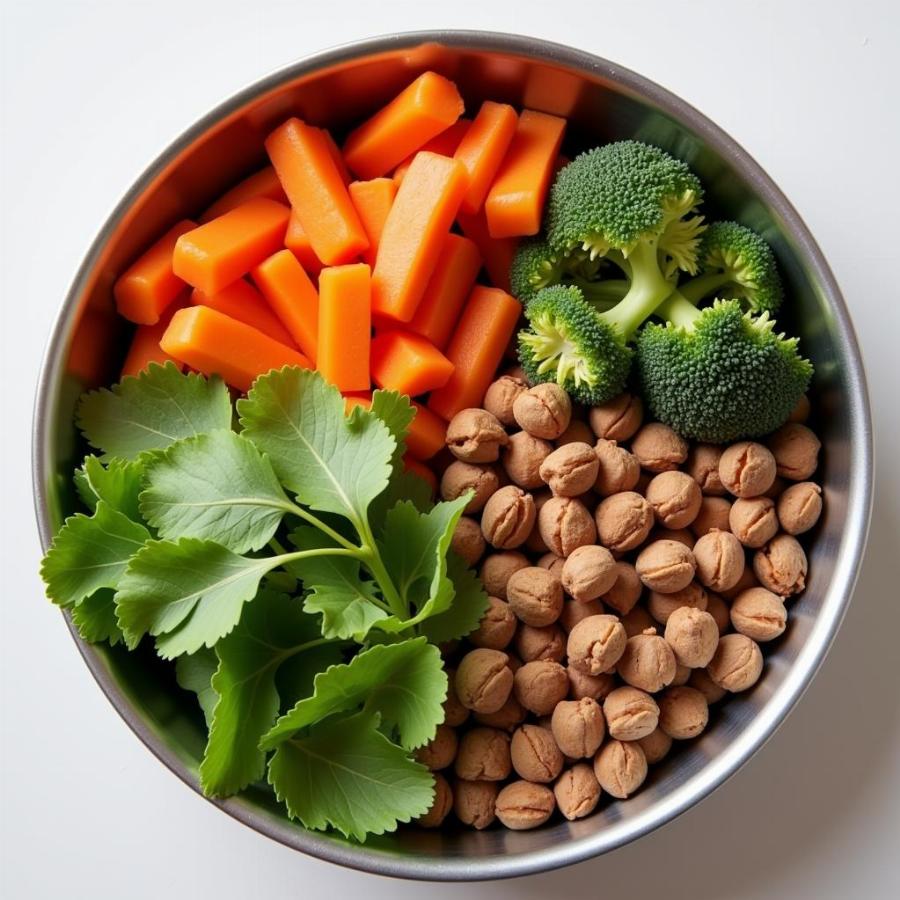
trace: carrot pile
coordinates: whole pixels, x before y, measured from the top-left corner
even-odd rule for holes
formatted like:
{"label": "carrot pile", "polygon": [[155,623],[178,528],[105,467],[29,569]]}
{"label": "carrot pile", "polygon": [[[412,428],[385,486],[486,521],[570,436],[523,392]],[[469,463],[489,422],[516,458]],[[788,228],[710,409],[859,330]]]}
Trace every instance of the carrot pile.
{"label": "carrot pile", "polygon": [[113,288],[119,313],[138,325],[122,373],[135,374],[151,363],[171,361],[207,374],[217,373],[235,389],[246,392],[256,375],[288,364],[316,368],[345,394],[348,406],[369,404],[375,387],[400,391],[415,399],[416,416],[409,433],[407,466],[427,478],[431,471],[422,465],[443,447],[447,421],[462,408],[477,406],[500,364],[519,321],[521,305],[508,294],[509,268],[519,238],[539,231],[549,183],[559,163],[565,119],[488,100],[464,119],[465,105],[455,84],[436,72],[424,72],[378,112],[353,130],[340,147],[330,132],[292,116],[263,141],[270,164],[237,183],[196,218],[177,222],[122,274]]}

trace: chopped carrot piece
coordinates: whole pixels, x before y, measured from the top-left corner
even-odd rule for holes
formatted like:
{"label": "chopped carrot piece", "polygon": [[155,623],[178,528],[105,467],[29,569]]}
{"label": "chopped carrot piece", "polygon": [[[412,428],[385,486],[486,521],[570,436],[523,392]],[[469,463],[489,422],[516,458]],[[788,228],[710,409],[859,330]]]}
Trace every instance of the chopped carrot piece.
{"label": "chopped carrot piece", "polygon": [[161,348],[175,359],[206,375],[219,374],[227,384],[241,391],[247,391],[258,375],[290,364],[310,369],[310,361],[299,352],[273,339],[252,327],[205,306],[197,306],[177,311],[161,341]]}
{"label": "chopped carrot piece", "polygon": [[261,294],[247,280],[239,279],[216,293],[209,295],[198,289],[194,289],[190,298],[192,305],[201,305],[206,306],[257,329],[272,338],[294,349],[297,346],[290,333],[272,311]]}
{"label": "chopped carrot piece", "polygon": [[410,330],[423,336],[441,350],[446,346],[451,336],[452,331],[481,267],[481,257],[475,244],[468,238],[450,232],[445,238],[442,250],[414,316],[408,325]]}
{"label": "chopped carrot piece", "polygon": [[511,143],[485,201],[485,210],[490,235],[495,238],[537,234],[540,227],[544,204],[555,162],[559,153],[566,122],[561,118],[526,109],[521,114]]}
{"label": "chopped carrot piece", "polygon": [[287,198],[275,172],[271,165],[265,168],[247,177],[226,192],[208,208],[204,212],[198,220],[202,223],[209,221],[252,199],[264,197],[287,205]]}
{"label": "chopped carrot piece", "polygon": [[208,294],[214,294],[244,275],[256,264],[282,246],[290,212],[287,206],[265,198],[256,198],[178,237],[172,257],[172,268],[176,275]]}
{"label": "chopped carrot piece", "polygon": [[446,439],[447,423],[424,406],[414,401],[410,401],[417,412],[410,425],[406,440],[409,454],[420,460],[429,459],[438,453],[445,445]]}
{"label": "chopped carrot piece", "polygon": [[271,309],[290,334],[296,344],[309,359],[315,362],[317,357],[319,302],[317,291],[301,265],[289,250],[281,250],[262,262],[251,271],[251,276]]}
{"label": "chopped carrot piece", "polygon": [[515,238],[491,238],[483,211],[477,215],[459,213],[457,220],[464,234],[476,244],[482,257],[484,266],[493,285],[505,291],[509,290],[509,272],[519,241]]}
{"label": "chopped carrot piece", "polygon": [[344,156],[350,169],[363,179],[369,179],[385,175],[431,139],[454,123],[463,114],[464,104],[455,84],[437,73],[428,71],[422,74],[388,104],[349,135],[344,146]]}
{"label": "chopped carrot piece", "polygon": [[368,246],[368,240],[323,132],[292,117],[269,135],[265,142],[266,149],[284,189],[317,257],[326,264],[333,265],[350,262]]}
{"label": "chopped carrot piece", "polygon": [[465,212],[473,214],[480,210],[514,136],[518,117],[512,106],[491,101],[484,101],[470,128],[455,151],[455,157],[466,167],[468,187],[460,208]]}
{"label": "chopped carrot piece", "polygon": [[358,263],[322,269],[319,279],[319,322],[317,346],[317,367],[325,379],[343,391],[366,391],[371,385],[369,370],[371,338],[371,270],[367,264]]}
{"label": "chopped carrot piece", "polygon": [[408,454],[403,456],[403,463],[405,471],[412,473],[426,482],[430,488],[433,497],[436,495],[438,487],[437,477],[431,469],[422,462]]}
{"label": "chopped carrot piece", "polygon": [[465,189],[464,169],[461,164],[450,158],[427,152],[418,153],[401,185],[384,226],[373,274],[373,313],[400,322],[407,322],[413,317],[441,251]]}
{"label": "chopped carrot piece", "polygon": [[448,421],[462,409],[480,406],[487,388],[494,377],[510,337],[517,325],[521,311],[521,304],[503,290],[475,286],[445,354],[455,367],[453,375],[444,387],[432,393],[428,403],[430,409]]}
{"label": "chopped carrot piece", "polygon": [[362,222],[369,240],[369,246],[363,253],[364,260],[371,265],[374,265],[378,247],[385,222],[396,195],[397,186],[391,178],[377,178],[367,181],[357,181],[350,184],[348,189],[353,203]]}
{"label": "chopped carrot piece", "polygon": [[366,410],[371,409],[372,401],[372,396],[370,391],[364,392],[356,392],[344,393],[344,404],[345,416],[349,416],[355,407],[359,406]]}
{"label": "chopped carrot piece", "polygon": [[159,321],[161,314],[185,288],[185,282],[173,272],[172,255],[178,239],[184,234],[196,228],[196,223],[183,219],[171,228],[133,263],[116,281],[113,290],[117,311],[125,318],[136,323],[152,325]]}
{"label": "chopped carrot piece", "polygon": [[348,186],[353,179],[340,148],[335,141],[330,131],[325,128],[320,128],[325,140],[325,144],[345,185]]}
{"label": "chopped carrot piece", "polygon": [[443,386],[453,373],[453,365],[436,347],[419,335],[401,331],[386,331],[376,335],[372,342],[372,379],[380,388],[416,396]]}
{"label": "chopped carrot piece", "polygon": [[166,309],[157,323],[150,325],[139,325],[135,330],[128,353],[122,367],[121,377],[137,375],[154,362],[162,364],[172,360],[181,370],[184,366],[162,350],[160,342],[175,312],[184,306],[187,299],[186,293]]}
{"label": "chopped carrot piece", "polygon": [[[462,118],[427,142],[421,147],[421,151],[433,152],[444,156],[454,156],[460,143],[472,124],[471,120]],[[415,155],[413,153],[400,163],[393,172],[393,180],[399,186]]]}
{"label": "chopped carrot piece", "polygon": [[317,277],[322,268],[323,264],[316,255],[313,249],[308,235],[304,230],[296,213],[292,211],[284,241],[285,247],[293,253],[308,274]]}

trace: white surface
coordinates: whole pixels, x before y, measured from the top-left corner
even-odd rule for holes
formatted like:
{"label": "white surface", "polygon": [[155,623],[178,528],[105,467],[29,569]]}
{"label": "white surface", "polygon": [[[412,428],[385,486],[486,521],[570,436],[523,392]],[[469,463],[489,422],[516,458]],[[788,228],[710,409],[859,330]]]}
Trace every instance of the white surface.
{"label": "white surface", "polygon": [[900,14],[893,0],[878,2],[578,2],[356,2],[103,2],[3,0],[2,236],[3,496],[2,575],[2,713],[0,895],[9,898],[281,897],[308,896],[419,897],[425,888],[347,872],[286,850],[231,821],[179,783],[138,743],[93,684],[57,612],[41,598],[28,455],[32,393],[45,336],[77,264],[110,208],[151,157],[209,107],[261,75],[313,50],[378,33],[436,26],[512,30],[574,44],[636,69],[691,101],[737,138],[773,176],[805,217],[829,258],[850,305],[868,365],[880,457],[872,537],[853,606],[824,668],[790,720],[749,765],[705,803],[636,845],[568,870],[504,884],[429,887],[430,897],[661,896],[668,898],[888,898],[900,888],[900,720],[897,637],[900,626],[896,559],[900,514],[898,380],[898,109]]}

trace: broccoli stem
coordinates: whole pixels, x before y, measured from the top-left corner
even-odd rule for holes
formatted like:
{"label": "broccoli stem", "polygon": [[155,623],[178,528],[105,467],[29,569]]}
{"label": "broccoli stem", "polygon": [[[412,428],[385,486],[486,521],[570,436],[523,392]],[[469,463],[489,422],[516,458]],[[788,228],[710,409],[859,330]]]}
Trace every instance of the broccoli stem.
{"label": "broccoli stem", "polygon": [[691,329],[695,321],[701,314],[691,301],[687,299],[680,289],[675,289],[656,310],[657,314],[668,322],[680,327]]}
{"label": "broccoli stem", "polygon": [[620,301],[627,294],[629,287],[629,281],[625,279],[609,279],[598,281],[590,281],[577,275],[573,280],[574,284],[580,288],[586,300],[596,305],[602,304],[610,308]]}
{"label": "broccoli stem", "polygon": [[679,290],[688,301],[695,304],[705,297],[728,283],[732,280],[727,271],[707,273],[694,278],[682,285]]}
{"label": "broccoli stem", "polygon": [[658,264],[656,240],[639,243],[629,255],[628,260],[632,273],[631,284],[627,294],[612,310],[600,314],[600,318],[610,325],[619,329],[626,340],[630,339],[640,326],[666,298],[672,290],[672,284],[664,278]]}

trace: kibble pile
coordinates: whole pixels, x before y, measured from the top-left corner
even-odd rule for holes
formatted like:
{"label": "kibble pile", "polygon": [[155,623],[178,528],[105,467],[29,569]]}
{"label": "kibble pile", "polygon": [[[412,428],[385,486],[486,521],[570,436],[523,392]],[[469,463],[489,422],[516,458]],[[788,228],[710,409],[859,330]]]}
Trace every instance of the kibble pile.
{"label": "kibble pile", "polygon": [[491,384],[482,409],[462,410],[448,426],[447,445],[454,458],[440,480],[444,500],[475,491],[453,539],[453,549],[478,570],[491,603],[478,629],[448,655],[452,666],[445,722],[418,757],[436,774],[435,803],[418,824],[436,828],[453,811],[460,822],[481,830],[497,820],[510,829],[529,829],[545,823],[557,809],[570,821],[591,814],[604,794],[624,800],[640,789],[651,765],[664,759],[674,742],[696,738],[707,726],[710,705],[756,684],[764,668],[760,644],[779,638],[787,626],[786,602],[806,587],[807,557],[797,537],[813,528],[822,511],[822,489],[810,479],[817,467],[820,441],[804,423],[810,410],[805,397],[787,424],[762,442],[743,441],[726,447],[688,443],[660,422],[644,422],[640,398],[625,394],[591,410],[573,410],[567,394],[552,383],[528,387],[515,370]]}

